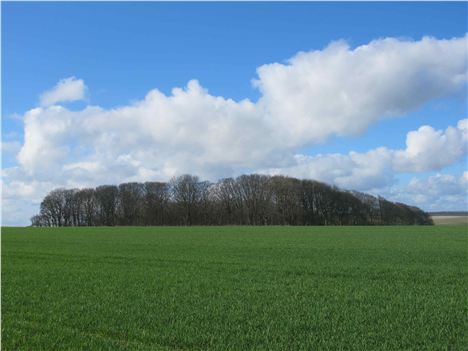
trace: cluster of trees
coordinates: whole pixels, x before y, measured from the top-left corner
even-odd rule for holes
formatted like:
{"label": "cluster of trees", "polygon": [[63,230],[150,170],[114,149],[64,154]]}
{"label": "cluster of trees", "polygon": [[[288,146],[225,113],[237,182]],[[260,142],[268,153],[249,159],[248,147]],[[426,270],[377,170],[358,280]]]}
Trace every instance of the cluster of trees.
{"label": "cluster of trees", "polygon": [[381,197],[375,197],[364,193],[345,191],[323,183],[311,180],[301,180],[289,177],[252,174],[223,179],[215,183],[201,181],[197,176],[185,175],[173,178],[170,182],[123,183],[118,186],[104,185],[96,188],[76,189],[57,189],[50,192],[41,202],[40,213],[31,219],[33,226],[73,226],[182,225],[350,225],[405,224],[432,224],[430,216],[418,208],[399,203],[390,202]]}

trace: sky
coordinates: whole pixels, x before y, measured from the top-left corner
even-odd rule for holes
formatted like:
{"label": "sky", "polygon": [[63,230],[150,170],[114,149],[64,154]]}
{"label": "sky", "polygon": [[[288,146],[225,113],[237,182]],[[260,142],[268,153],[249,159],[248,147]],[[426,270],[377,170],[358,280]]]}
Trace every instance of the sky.
{"label": "sky", "polygon": [[28,225],[30,217],[38,212],[40,201],[47,192],[58,187],[84,187],[133,181],[169,180],[172,176],[189,173],[211,180],[252,172],[287,175],[320,180],[347,189],[363,191],[421,207],[425,210],[467,210],[467,3],[171,3],[70,3],[52,2],[42,3],[2,2],[2,225]]}

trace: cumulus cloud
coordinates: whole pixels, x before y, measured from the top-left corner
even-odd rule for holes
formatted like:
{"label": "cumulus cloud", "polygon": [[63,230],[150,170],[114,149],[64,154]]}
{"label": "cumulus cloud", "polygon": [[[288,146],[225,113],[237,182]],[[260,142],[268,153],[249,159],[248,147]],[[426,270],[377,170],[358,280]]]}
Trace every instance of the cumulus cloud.
{"label": "cumulus cloud", "polygon": [[285,174],[301,178],[311,178],[335,184],[341,187],[367,191],[386,187],[394,182],[395,174],[403,172],[419,172],[439,170],[444,167],[452,164],[466,157],[468,148],[467,119],[463,119],[458,122],[456,127],[450,126],[444,131],[435,129],[427,125],[421,127],[417,130],[408,133],[406,139],[406,148],[402,150],[394,150],[382,147],[362,153],[352,151],[347,154],[332,154],[312,156],[304,155],[294,155],[295,164],[285,167],[279,167],[261,170],[263,173],[274,174]]}
{"label": "cumulus cloud", "polygon": [[408,185],[403,187],[391,189],[388,194],[389,197],[396,201],[404,202],[425,208],[428,211],[438,211],[442,210],[451,211],[468,211],[468,173],[466,170],[461,176],[439,173],[424,179],[412,178]]}
{"label": "cumulus cloud", "polygon": [[[386,116],[404,113],[434,98],[450,95],[464,88],[466,80],[466,38],[447,40],[424,38],[419,41],[403,41],[395,39],[381,39],[353,49],[341,42],[332,44],[323,50],[297,54],[285,64],[276,63],[259,67],[256,83],[263,94],[257,103],[247,100],[237,101],[212,95],[195,80],[190,81],[185,88],[175,88],[168,96],[157,90],[150,91],[145,98],[131,105],[108,110],[90,106],[80,111],[71,111],[61,106],[42,107],[33,109],[24,115],[25,141],[17,159],[29,174],[50,174],[52,169],[57,172],[70,162],[97,162],[104,173],[121,174],[121,180],[148,175],[167,177],[177,173],[190,172],[213,178],[234,173],[239,170],[295,164],[293,156],[297,148],[318,143],[333,135],[345,135],[360,133],[370,124]],[[85,83],[73,77],[60,82],[54,90],[44,96],[55,95],[54,102],[59,99],[55,93],[70,85],[83,87]],[[400,167],[408,167],[413,161],[409,157]],[[418,144],[409,140],[410,146]]]}
{"label": "cumulus cloud", "polygon": [[466,79],[467,62],[466,57],[466,37],[449,40],[438,40],[434,38],[426,37],[419,41],[404,41],[392,38],[376,40],[352,50],[345,42],[335,42],[323,50],[299,53],[285,64],[275,63],[261,66],[257,71],[259,77],[255,82],[263,94],[261,101],[277,128],[289,130],[287,137],[291,144],[321,141],[332,135],[340,136],[361,133],[372,123],[382,118],[404,114],[418,107],[426,101],[452,94],[464,86]]}
{"label": "cumulus cloud", "polygon": [[71,77],[60,80],[55,87],[43,93],[40,97],[40,106],[48,106],[56,104],[62,102],[68,102],[82,100],[85,98],[86,87],[83,80],[74,77]]}
{"label": "cumulus cloud", "polygon": [[279,167],[267,169],[263,169],[259,172],[274,175],[287,175],[299,178],[314,179],[328,183],[334,184],[342,188],[360,190],[364,191],[381,188],[393,183],[394,177],[394,173],[392,170],[392,153],[387,149],[382,147],[365,153],[351,152],[347,154],[322,154],[313,156],[298,154],[294,156],[295,164],[285,167]]}
{"label": "cumulus cloud", "polygon": [[[252,171],[277,169],[303,177],[320,179],[351,188],[380,187],[391,182],[395,171],[418,171],[442,167],[466,152],[466,148],[457,146],[461,139],[466,140],[466,123],[442,132],[425,127],[408,136],[407,148],[400,152],[381,148],[364,153],[316,156],[296,155],[299,148],[322,142],[332,136],[356,135],[381,119],[404,114],[431,100],[460,93],[466,89],[467,74],[466,37],[447,40],[427,38],[417,41],[407,41],[389,38],[376,40],[353,49],[343,42],[334,43],[322,50],[299,53],[285,63],[274,63],[258,67],[255,84],[262,93],[258,101],[245,100],[237,101],[224,97],[212,95],[195,80],[190,80],[185,88],[174,88],[168,96],[156,89],[149,92],[144,98],[129,105],[111,109],[90,105],[78,111],[68,109],[58,103],[83,99],[86,87],[83,81],[73,77],[62,80],[51,90],[41,95],[41,106],[24,113],[24,142],[17,155],[18,165],[16,180],[27,182],[40,189],[58,186],[84,186],[128,181],[165,180],[176,174],[193,173],[210,180]],[[435,151],[431,148],[447,148],[454,158],[430,157],[425,148],[429,148],[432,155]]]}
{"label": "cumulus cloud", "polygon": [[444,131],[436,130],[430,126],[421,126],[418,130],[408,133],[406,140],[406,150],[396,151],[394,157],[394,167],[396,171],[409,172],[413,172],[428,171],[441,168],[450,165],[467,154],[468,142],[468,120],[464,119],[459,121],[456,127],[450,126]]}
{"label": "cumulus cloud", "polygon": [[31,177],[28,177],[20,167],[12,167],[7,169],[3,169],[1,173],[2,204],[1,215],[2,225],[28,225],[30,217],[38,211],[39,204],[43,197],[52,189],[63,184],[63,180],[59,183],[47,181],[39,181]]}
{"label": "cumulus cloud", "polygon": [[34,109],[26,113],[24,120],[25,143],[18,155],[18,161],[28,173],[40,176],[50,176],[51,170],[59,171],[64,165],[70,169],[68,163],[98,162],[103,171],[121,176],[125,179],[147,172],[143,168],[148,167],[165,178],[180,172],[200,172],[208,177],[213,172],[218,175],[218,167],[223,168],[252,167],[270,158],[268,154],[277,149],[274,142],[269,137],[272,133],[261,118],[257,105],[247,100],[236,102],[232,100],[210,95],[197,81],[190,81],[185,89],[173,88],[172,95],[167,96],[156,90],[149,92],[145,98],[132,105],[110,110],[105,110],[98,107],[88,107],[80,111],[71,111],[61,106]]}

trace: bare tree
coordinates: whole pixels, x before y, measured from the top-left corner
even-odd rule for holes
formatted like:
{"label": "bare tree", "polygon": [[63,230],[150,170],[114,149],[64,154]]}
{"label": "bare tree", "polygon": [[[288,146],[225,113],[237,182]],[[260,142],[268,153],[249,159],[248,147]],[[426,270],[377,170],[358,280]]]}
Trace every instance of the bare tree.
{"label": "bare tree", "polygon": [[292,178],[281,176],[273,176],[270,181],[272,193],[272,199],[275,209],[274,218],[274,224],[289,225],[302,224],[302,210],[300,193],[301,195],[301,184],[299,180]]}
{"label": "bare tree", "polygon": [[89,226],[93,226],[98,224],[98,203],[95,190],[91,188],[86,188],[78,191],[76,195],[79,199],[80,205],[80,221],[81,225]]}
{"label": "bare tree", "polygon": [[169,191],[169,187],[167,183],[157,182],[145,182],[144,185],[144,221],[146,225],[161,225],[165,224],[167,215],[169,199],[170,196]]}
{"label": "bare tree", "polygon": [[180,220],[179,224],[186,225],[192,225],[195,219],[197,203],[199,200],[199,190],[197,186],[199,179],[198,177],[190,175],[183,175],[178,177],[173,178],[170,183],[173,201],[174,201]]}
{"label": "bare tree", "polygon": [[117,224],[116,215],[117,210],[118,194],[118,187],[111,185],[104,185],[96,188],[95,193],[96,198],[98,206],[98,216],[100,225],[112,226]]}
{"label": "bare tree", "polygon": [[300,180],[288,177],[251,174],[232,178],[223,179],[214,184],[206,181],[200,181],[197,176],[187,175],[173,178],[169,184],[160,182],[132,183],[125,183],[118,186],[106,185],[100,186],[95,189],[57,189],[50,192],[41,202],[39,214],[31,218],[32,225],[37,226],[147,225],[223,225],[227,224],[252,225],[267,225],[272,224],[291,225],[412,224],[433,224],[428,214],[418,208],[399,203],[393,203],[383,198],[357,192],[349,192],[327,184],[311,180]]}
{"label": "bare tree", "polygon": [[270,184],[268,176],[255,174],[243,175],[237,178],[236,181],[237,186],[247,213],[248,224],[253,225],[266,225],[269,221],[269,214],[271,213],[270,202],[272,195]]}
{"label": "bare tree", "polygon": [[144,194],[144,184],[133,182],[129,183],[120,184],[118,190],[119,199],[118,203],[119,223],[121,225],[139,225],[143,224],[142,221],[143,218],[141,209],[143,204]]}

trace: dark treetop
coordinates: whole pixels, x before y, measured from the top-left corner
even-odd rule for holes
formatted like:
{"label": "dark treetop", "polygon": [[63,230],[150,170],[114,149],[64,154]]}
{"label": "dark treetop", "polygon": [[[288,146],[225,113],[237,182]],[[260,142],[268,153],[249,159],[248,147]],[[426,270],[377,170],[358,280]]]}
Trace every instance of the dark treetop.
{"label": "dark treetop", "polygon": [[185,175],[173,178],[170,182],[123,183],[118,186],[104,185],[96,188],[74,189],[57,189],[50,192],[41,202],[39,214],[31,218],[32,226],[91,226],[190,225],[378,225],[401,224],[433,224],[429,215],[418,208],[400,203],[393,203],[383,198],[353,191],[346,191],[314,180],[303,180],[282,176],[270,176],[254,174],[222,179],[215,183],[200,180],[197,176]]}

